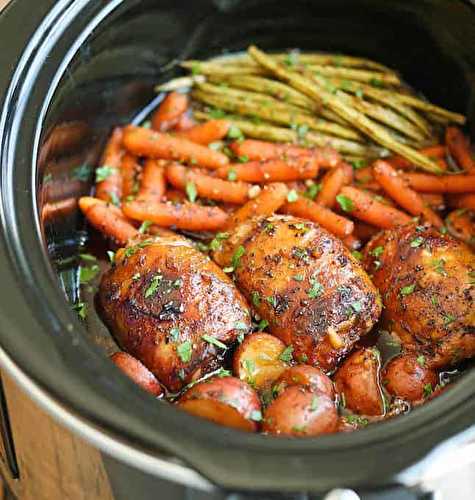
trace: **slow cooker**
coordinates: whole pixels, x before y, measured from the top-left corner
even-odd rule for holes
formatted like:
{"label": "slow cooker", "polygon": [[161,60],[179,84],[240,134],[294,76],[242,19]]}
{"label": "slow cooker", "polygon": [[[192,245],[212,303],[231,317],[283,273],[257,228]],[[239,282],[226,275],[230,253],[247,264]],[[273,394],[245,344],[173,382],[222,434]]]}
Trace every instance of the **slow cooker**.
{"label": "slow cooker", "polygon": [[[468,371],[448,392],[409,414],[356,432],[308,439],[271,438],[227,429],[195,418],[140,391],[108,361],[104,329],[87,328],[72,308],[78,293],[77,257],[87,237],[84,221],[77,208],[76,198],[90,191],[91,173],[107,135],[114,124],[130,122],[146,116],[155,97],[153,86],[180,73],[175,61],[243,50],[252,42],[269,51],[291,48],[340,52],[371,57],[399,70],[407,81],[431,100],[467,115],[475,139],[475,7],[461,0],[388,0],[296,0],[289,2],[266,0],[36,0],[15,0],[1,13],[0,93],[3,104],[0,119],[0,161],[1,217],[0,273],[3,293],[0,305],[0,363],[32,397],[58,419],[115,460],[111,470],[123,476],[126,465],[146,477],[149,495],[161,481],[186,485],[207,498],[225,498],[231,491],[260,498],[318,495],[338,487],[360,490],[399,491],[399,485],[415,486],[421,477],[461,464],[475,456],[469,441],[475,434],[475,372]],[[76,128],[72,138],[60,132]],[[156,492],[154,498],[173,498]]]}

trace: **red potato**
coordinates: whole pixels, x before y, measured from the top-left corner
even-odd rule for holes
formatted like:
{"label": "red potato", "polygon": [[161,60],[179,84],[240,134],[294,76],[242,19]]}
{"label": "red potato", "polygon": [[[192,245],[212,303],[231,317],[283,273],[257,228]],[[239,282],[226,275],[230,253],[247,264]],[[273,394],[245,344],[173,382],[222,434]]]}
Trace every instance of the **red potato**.
{"label": "red potato", "polygon": [[334,402],[328,396],[316,393],[307,387],[297,386],[291,386],[284,390],[266,409],[262,428],[263,432],[271,434],[304,437],[321,435],[335,432],[338,424],[338,415]]}
{"label": "red potato", "polygon": [[449,233],[454,237],[461,241],[462,241],[474,248],[475,246],[475,211],[463,209],[452,211],[447,217],[445,223]]}
{"label": "red potato", "polygon": [[390,394],[411,402],[416,402],[430,395],[435,388],[438,382],[438,378],[437,373],[429,368],[426,364],[424,356],[413,354],[403,354],[391,360],[386,366],[383,372],[382,380],[386,389]]}
{"label": "red potato", "polygon": [[346,408],[358,414],[375,416],[384,414],[385,405],[380,383],[380,373],[381,365],[379,353],[375,348],[364,348],[353,353],[341,366],[336,373],[334,380],[337,391],[345,402]]}
{"label": "red potato", "polygon": [[280,392],[291,386],[304,386],[317,393],[328,396],[330,399],[334,400],[335,396],[335,390],[331,379],[319,368],[307,365],[298,365],[289,368],[282,373],[275,385],[276,389]]}
{"label": "red potato", "polygon": [[267,389],[273,384],[286,369],[289,365],[280,358],[286,349],[285,345],[281,340],[274,336],[266,333],[257,333],[247,337],[235,352],[233,360],[233,371],[235,375],[249,384],[256,389],[260,391]]}
{"label": "red potato", "polygon": [[145,391],[157,397],[163,394],[163,390],[155,376],[136,358],[124,352],[117,352],[110,357],[111,361],[128,377]]}
{"label": "red potato", "polygon": [[261,420],[261,408],[259,399],[256,393],[248,384],[234,377],[213,377],[191,387],[179,400],[178,406],[187,412],[218,424],[254,433],[257,429],[257,422]]}

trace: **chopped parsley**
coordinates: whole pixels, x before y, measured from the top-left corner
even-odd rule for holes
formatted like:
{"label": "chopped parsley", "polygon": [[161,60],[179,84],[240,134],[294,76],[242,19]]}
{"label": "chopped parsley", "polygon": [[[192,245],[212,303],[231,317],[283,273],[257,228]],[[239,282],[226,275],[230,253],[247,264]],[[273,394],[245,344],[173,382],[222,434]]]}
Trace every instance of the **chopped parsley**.
{"label": "chopped parsley", "polygon": [[412,248],[417,248],[421,246],[424,242],[425,241],[423,237],[419,236],[413,240],[411,241],[410,246]]}
{"label": "chopped parsley", "polygon": [[282,352],[279,357],[279,361],[280,360],[287,363],[291,362],[293,358],[293,347],[291,346],[287,346]]}
{"label": "chopped parsley", "polygon": [[438,273],[444,276],[447,276],[447,273],[445,269],[445,261],[442,257],[441,259],[438,259],[434,260],[434,270]]}
{"label": "chopped parsley", "polygon": [[202,339],[208,343],[224,350],[228,349],[227,348],[227,346],[223,343],[217,339],[209,335],[205,334],[203,336],[202,334]]}
{"label": "chopped parsley", "polygon": [[186,363],[190,361],[192,356],[192,345],[191,341],[186,341],[181,344],[177,346],[176,351],[182,362]]}
{"label": "chopped parsley", "polygon": [[377,247],[373,249],[370,253],[373,256],[378,257],[382,255],[384,251],[384,247],[382,246],[377,246]]}
{"label": "chopped parsley", "polygon": [[269,324],[269,322],[265,319],[261,319],[257,327],[259,331],[263,331]]}
{"label": "chopped parsley", "polygon": [[81,301],[77,302],[72,306],[74,311],[76,311],[79,317],[84,320],[86,318],[87,314],[87,305],[83,302],[79,302]]}
{"label": "chopped parsley", "polygon": [[321,183],[314,183],[312,182],[307,188],[305,192],[304,191],[303,196],[309,199],[314,200],[322,188],[322,187]]}
{"label": "chopped parsley", "polygon": [[456,317],[451,314],[448,314],[444,315],[444,324],[447,326],[455,321],[456,321]]}
{"label": "chopped parsley", "polygon": [[228,172],[227,177],[228,181],[229,181],[233,182],[237,180],[237,173],[235,169],[234,168],[230,168]]}
{"label": "chopped parsley", "polygon": [[87,283],[96,277],[100,270],[99,265],[95,264],[90,267],[82,267],[81,266],[79,275],[80,281],[80,283],[83,284]]}
{"label": "chopped parsley", "polygon": [[313,299],[318,297],[322,294],[324,289],[323,285],[313,278],[312,279],[311,277],[310,282],[312,286],[307,292],[308,297]]}
{"label": "chopped parsley", "polygon": [[350,163],[355,170],[361,169],[367,166],[367,161],[363,159],[354,159],[356,160],[351,160]]}
{"label": "chopped parsley", "polygon": [[239,267],[241,257],[245,254],[245,249],[241,244],[236,250],[233,255],[232,257],[231,264],[232,269],[235,270]]}
{"label": "chopped parsley", "polygon": [[426,361],[426,359],[424,355],[421,355],[417,357],[417,362],[421,367],[425,367]]}
{"label": "chopped parsley", "polygon": [[363,259],[363,255],[360,251],[354,250],[352,253],[353,257],[360,261],[364,260]]}
{"label": "chopped parsley", "polygon": [[350,305],[354,312],[357,313],[361,312],[362,308],[362,306],[361,302],[357,301],[353,302]]}
{"label": "chopped parsley", "polygon": [[261,298],[259,292],[257,291],[253,291],[251,294],[251,298],[252,304],[256,307],[258,307],[259,306],[261,302]]}
{"label": "chopped parsley", "polygon": [[84,182],[88,181],[90,177],[92,169],[92,167],[86,164],[82,164],[74,169],[73,172],[72,176],[73,178],[78,180]]}
{"label": "chopped parsley", "polygon": [[107,254],[110,262],[113,264],[115,263],[115,252],[109,250],[108,252],[107,250]]}
{"label": "chopped parsley", "polygon": [[347,423],[356,425],[361,426],[367,426],[369,424],[369,420],[367,418],[359,416],[360,415],[348,415],[344,417],[344,418]]}
{"label": "chopped parsley", "polygon": [[159,287],[160,282],[162,281],[163,277],[161,274],[156,274],[152,279],[149,286],[145,292],[145,298],[148,298],[156,293]]}
{"label": "chopped parsley", "polygon": [[341,194],[340,194],[336,196],[336,199],[342,210],[346,212],[350,212],[354,210],[354,205],[353,201],[349,198]]}
{"label": "chopped parsley", "polygon": [[433,389],[431,384],[429,383],[425,385],[424,385],[423,389],[423,393],[424,397],[428,397],[433,393]]}
{"label": "chopped parsley", "polygon": [[234,125],[231,125],[228,132],[227,137],[230,139],[240,140],[244,140],[244,136],[242,132],[239,128]]}
{"label": "chopped parsley", "polygon": [[96,183],[102,182],[112,175],[116,173],[117,173],[117,169],[115,167],[107,166],[103,166],[96,169]]}
{"label": "chopped parsley", "polygon": [[229,238],[229,233],[225,232],[218,232],[215,236],[215,237],[210,243],[209,248],[214,251],[220,250],[222,242],[223,241]]}
{"label": "chopped parsley", "polygon": [[251,420],[258,422],[262,421],[262,415],[261,411],[257,410],[255,410],[251,412],[250,417]]}
{"label": "chopped parsley", "polygon": [[142,234],[146,233],[150,227],[153,223],[154,222],[148,221],[143,221],[139,229],[139,233]]}
{"label": "chopped parsley", "polygon": [[401,288],[400,290],[400,294],[403,296],[406,296],[411,294],[414,292],[416,285],[414,284],[412,284]]}
{"label": "chopped parsley", "polygon": [[310,407],[310,411],[314,412],[315,411],[317,410],[318,406],[318,398],[317,396],[313,396],[312,401]]}
{"label": "chopped parsley", "polygon": [[238,157],[238,161],[241,163],[247,163],[249,161],[249,157],[246,155],[242,155]]}
{"label": "chopped parsley", "polygon": [[112,204],[117,207],[120,207],[121,202],[118,196],[115,192],[108,192],[109,197]]}
{"label": "chopped parsley", "polygon": [[290,67],[297,65],[299,61],[299,53],[295,51],[292,51],[287,54],[284,59],[284,64]]}
{"label": "chopped parsley", "polygon": [[299,275],[295,275],[291,278],[294,280],[298,282],[302,282],[304,280],[304,276],[301,274],[297,274]]}
{"label": "chopped parsley", "polygon": [[178,327],[174,327],[170,329],[169,335],[170,337],[173,342],[177,342],[179,338],[180,334],[180,330]]}
{"label": "chopped parsley", "polygon": [[188,181],[185,188],[187,196],[190,202],[194,203],[196,201],[197,197],[197,192],[195,184],[192,181]]}
{"label": "chopped parsley", "polygon": [[289,191],[287,195],[287,201],[290,203],[296,202],[297,201],[299,196],[298,195],[297,191],[294,189],[293,189]]}
{"label": "chopped parsley", "polygon": [[276,298],[273,296],[268,296],[266,299],[267,302],[275,308],[277,305],[277,298]]}

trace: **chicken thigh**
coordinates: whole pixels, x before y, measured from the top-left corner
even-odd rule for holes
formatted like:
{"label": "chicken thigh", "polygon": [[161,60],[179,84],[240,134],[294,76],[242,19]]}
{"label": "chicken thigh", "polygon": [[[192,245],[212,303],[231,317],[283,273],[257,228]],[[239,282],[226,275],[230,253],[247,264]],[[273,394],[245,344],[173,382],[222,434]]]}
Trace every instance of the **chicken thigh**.
{"label": "chicken thigh", "polygon": [[381,311],[381,304],[378,292],[363,269],[341,242],[316,224],[299,218],[275,215],[270,217],[256,217],[245,221],[236,227],[213,257],[222,267],[231,266],[237,286],[254,307],[259,316],[268,322],[267,329],[293,348],[294,357],[297,361],[319,366],[328,371],[333,370],[337,364],[352,348],[357,340],[371,329],[377,320]]}
{"label": "chicken thigh", "polygon": [[367,270],[373,277],[373,281],[381,293],[384,306],[382,317],[384,327],[398,337],[405,348],[425,355],[431,368],[440,368],[452,365],[475,354],[475,256],[466,245],[447,235],[443,235],[429,226],[419,226],[412,224],[380,233],[366,246],[364,262]]}
{"label": "chicken thigh", "polygon": [[117,252],[114,266],[103,277],[100,285],[99,300],[103,316],[123,349],[140,360],[170,391],[177,391],[190,382],[219,367],[221,356],[227,346],[235,341],[239,334],[247,333],[251,328],[251,321],[247,303],[226,274],[206,256],[195,249],[189,241],[176,235],[133,242],[127,247]]}

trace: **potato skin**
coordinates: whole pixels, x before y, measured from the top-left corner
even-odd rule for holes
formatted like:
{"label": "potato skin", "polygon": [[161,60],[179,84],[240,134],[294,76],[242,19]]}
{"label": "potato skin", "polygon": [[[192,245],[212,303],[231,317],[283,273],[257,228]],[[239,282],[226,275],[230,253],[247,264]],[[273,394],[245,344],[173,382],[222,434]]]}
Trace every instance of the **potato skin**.
{"label": "potato skin", "polygon": [[375,348],[365,348],[354,352],[341,366],[336,373],[334,379],[337,391],[344,400],[348,409],[358,414],[363,415],[375,416],[384,414],[384,401],[380,381],[380,371],[381,365],[379,353]]}
{"label": "potato skin", "polygon": [[145,391],[156,397],[161,396],[163,392],[162,388],[154,375],[138,360],[132,356],[124,352],[118,352],[110,356],[111,361],[127,376]]}
{"label": "potato skin", "polygon": [[326,371],[334,369],[339,361],[350,351],[359,337],[367,333],[378,319],[381,309],[379,294],[362,268],[340,241],[316,224],[299,218],[275,215],[271,217],[251,219],[237,227],[235,233],[223,245],[223,249],[214,256],[219,264],[229,266],[234,251],[242,247],[243,255],[235,272],[236,284],[261,317],[269,322],[268,331],[279,338],[287,345],[293,345],[295,358],[298,362],[319,366]]}
{"label": "potato skin", "polygon": [[239,334],[251,330],[251,321],[247,304],[228,276],[203,254],[194,249],[189,241],[178,236],[170,237],[165,236],[146,239],[116,253],[116,265],[103,275],[99,291],[99,302],[104,320],[109,326],[122,349],[138,359],[171,391],[177,391],[190,382],[219,367],[222,349],[204,340],[201,336],[208,335],[227,345],[233,343]]}
{"label": "potato skin", "polygon": [[380,291],[385,307],[382,314],[382,326],[398,336],[406,350],[425,355],[428,365],[433,368],[441,368],[456,364],[462,360],[475,356],[475,289],[473,276],[475,271],[475,256],[466,245],[447,235],[443,235],[427,225],[421,226],[412,224],[391,230],[382,232],[366,246],[364,263],[367,270],[373,277],[373,281]]}
{"label": "potato skin", "polygon": [[[383,371],[382,380],[384,386],[389,393],[400,398],[413,403],[422,400],[426,396],[430,395],[435,388],[438,382],[438,378],[437,373],[429,368],[425,362],[425,358],[419,358],[413,354],[404,354],[394,358],[388,362]],[[425,387],[429,386],[431,390],[426,394]]]}
{"label": "potato skin", "polygon": [[271,434],[304,437],[321,435],[335,432],[338,424],[338,417],[336,408],[334,403],[328,396],[316,393],[308,388],[300,386],[291,386],[284,390],[267,408],[264,415],[264,419],[262,427],[263,432]]}
{"label": "potato skin", "polygon": [[328,396],[330,399],[335,400],[335,390],[331,379],[319,368],[306,365],[296,365],[285,370],[276,382],[275,386],[278,390],[280,392],[291,386],[302,386],[307,387],[314,392],[320,394]]}
{"label": "potato skin", "polygon": [[256,421],[260,421],[261,413],[261,408],[259,399],[255,391],[246,383],[234,377],[212,377],[195,385],[183,394],[178,403],[179,407],[190,413],[212,421],[218,424],[251,432],[255,432],[258,428]]}
{"label": "potato skin", "polygon": [[242,343],[235,352],[233,358],[233,373],[239,378],[248,383],[257,390],[262,391],[268,389],[282,373],[288,367],[287,363],[279,359],[286,347],[284,343],[276,337],[266,333],[256,333],[246,337]]}

